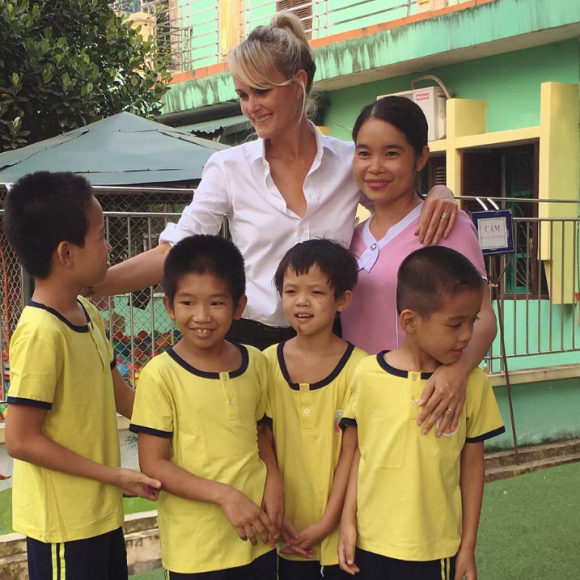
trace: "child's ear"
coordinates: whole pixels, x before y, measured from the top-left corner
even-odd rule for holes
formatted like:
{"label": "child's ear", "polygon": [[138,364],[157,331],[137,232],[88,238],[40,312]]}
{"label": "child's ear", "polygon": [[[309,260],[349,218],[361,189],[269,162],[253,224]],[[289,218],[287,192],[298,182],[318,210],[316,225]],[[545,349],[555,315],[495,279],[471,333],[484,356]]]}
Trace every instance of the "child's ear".
{"label": "child's ear", "polygon": [[65,267],[70,266],[73,262],[73,248],[71,243],[67,241],[61,241],[58,245],[53,255],[53,259],[55,259],[61,266]]}
{"label": "child's ear", "polygon": [[243,295],[238,302],[234,309],[233,318],[234,320],[238,320],[241,319],[242,315],[247,304],[247,296]]}
{"label": "child's ear", "polygon": [[169,298],[164,293],[163,298],[163,303],[165,308],[168,315],[171,320],[176,320],[175,316],[174,309],[170,302]]}
{"label": "child's ear", "polygon": [[341,312],[345,310],[349,305],[352,299],[352,290],[346,290],[343,294],[336,299],[336,306],[337,312]]}
{"label": "child's ear", "polygon": [[418,317],[417,313],[409,309],[404,309],[399,316],[399,323],[402,329],[406,334],[410,335],[415,334],[419,317]]}

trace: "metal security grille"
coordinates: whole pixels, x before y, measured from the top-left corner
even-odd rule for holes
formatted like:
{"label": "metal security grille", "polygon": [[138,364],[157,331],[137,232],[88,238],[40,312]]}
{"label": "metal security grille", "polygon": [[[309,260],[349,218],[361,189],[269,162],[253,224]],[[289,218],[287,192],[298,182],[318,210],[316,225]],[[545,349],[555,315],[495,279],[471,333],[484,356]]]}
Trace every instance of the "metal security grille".
{"label": "metal security grille", "polygon": [[[93,187],[94,191],[104,210],[107,237],[112,247],[111,263],[118,263],[157,245],[159,236],[169,221],[177,221],[184,207],[191,202],[194,190],[187,188],[132,187]],[[160,288],[151,288],[134,293],[95,301],[107,324],[110,338],[118,350],[119,367],[125,377],[133,382],[141,366],[157,352],[175,339],[175,333],[163,307]],[[0,395],[0,402],[4,399],[4,389],[8,386],[9,366],[8,355],[9,343],[23,308],[31,291],[31,285],[20,264],[16,255],[8,244],[1,226],[2,212],[6,191],[0,185],[0,348],[3,359]]]}
{"label": "metal security grille", "polygon": [[[499,302],[505,315],[506,354],[510,370],[535,369],[556,365],[577,364],[580,350],[580,326],[578,301],[574,299],[574,290],[578,291],[580,238],[579,201],[518,199],[514,214],[516,252],[508,268],[505,257],[486,259],[486,267],[491,278],[505,270],[500,286],[492,289],[492,300],[497,311]],[[140,187],[125,188],[95,187],[95,191],[104,208],[107,236],[112,247],[111,262],[117,263],[157,245],[159,235],[169,221],[177,221],[184,206],[191,201],[193,190]],[[138,292],[94,300],[104,318],[110,339],[116,350],[120,370],[127,379],[136,385],[140,370],[145,363],[179,338],[179,332],[167,315],[163,305],[161,287],[151,287]],[[1,227],[2,209],[5,193],[0,189],[0,345],[6,365],[9,341],[27,297],[26,279],[16,256],[7,243]],[[486,358],[488,373],[500,373],[504,370],[497,338]],[[560,215],[577,216],[557,218],[531,217],[539,214],[529,209],[530,204],[541,204],[550,208],[559,207]],[[534,293],[533,288],[545,287],[547,293]],[[9,384],[2,366],[2,384]],[[506,203],[505,199],[494,198],[500,203]]]}
{"label": "metal security grille", "polygon": [[[117,11],[140,17],[139,22],[147,34],[152,35],[160,52],[170,57],[170,70],[182,72],[212,65],[221,61],[223,57],[221,42],[228,26],[220,22],[220,0],[119,0],[114,4]],[[255,26],[268,24],[273,15],[283,10],[294,12],[302,21],[308,38],[316,39],[360,28],[404,18],[431,7],[454,6],[471,0],[441,0],[432,4],[415,0],[245,0],[229,4],[239,11],[239,18],[234,19],[242,23],[235,43],[244,39]]]}

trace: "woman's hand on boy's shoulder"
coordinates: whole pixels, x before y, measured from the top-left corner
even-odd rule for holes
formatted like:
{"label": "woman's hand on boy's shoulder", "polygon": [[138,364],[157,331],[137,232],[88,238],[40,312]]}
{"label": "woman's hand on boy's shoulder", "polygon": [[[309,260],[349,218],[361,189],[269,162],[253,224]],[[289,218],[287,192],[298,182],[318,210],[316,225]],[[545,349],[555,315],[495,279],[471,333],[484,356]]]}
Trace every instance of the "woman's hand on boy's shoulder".
{"label": "woman's hand on boy's shoulder", "polygon": [[437,422],[437,436],[443,434],[448,427],[453,431],[458,423],[466,398],[466,387],[469,374],[464,372],[463,367],[459,368],[454,365],[441,365],[433,374],[428,381],[424,389],[419,403],[423,407],[416,421],[425,435]]}

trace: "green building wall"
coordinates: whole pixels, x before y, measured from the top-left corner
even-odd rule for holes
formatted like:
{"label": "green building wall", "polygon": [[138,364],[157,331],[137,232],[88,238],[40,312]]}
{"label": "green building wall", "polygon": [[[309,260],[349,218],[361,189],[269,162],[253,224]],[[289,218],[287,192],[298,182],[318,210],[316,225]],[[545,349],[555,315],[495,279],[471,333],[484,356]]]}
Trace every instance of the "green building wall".
{"label": "green building wall", "polygon": [[410,90],[412,80],[427,73],[438,76],[451,90],[454,97],[470,99],[483,99],[487,101],[487,132],[538,126],[540,122],[540,88],[542,82],[580,83],[580,40],[576,38],[561,43],[547,45],[420,72],[329,92],[330,106],[325,116],[325,124],[330,126],[332,136],[350,141],[352,125],[361,109],[380,95]]}
{"label": "green building wall", "polygon": [[[517,437],[519,446],[532,445],[580,437],[580,377],[556,381],[532,383],[513,385],[512,390]],[[486,446],[486,450],[513,448],[513,439],[512,435],[507,391],[506,386],[493,388],[495,393],[506,428],[506,432],[502,435],[491,440]]]}

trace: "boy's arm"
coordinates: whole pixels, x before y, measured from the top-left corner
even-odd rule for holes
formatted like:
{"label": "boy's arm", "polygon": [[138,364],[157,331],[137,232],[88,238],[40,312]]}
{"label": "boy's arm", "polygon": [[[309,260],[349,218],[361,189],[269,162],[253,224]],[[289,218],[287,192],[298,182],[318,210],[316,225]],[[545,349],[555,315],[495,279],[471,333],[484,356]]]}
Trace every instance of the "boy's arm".
{"label": "boy's arm", "polygon": [[129,386],[120,374],[117,368],[112,368],[112,373],[116,410],[120,414],[129,419],[131,419],[135,397],[135,390]]}
{"label": "boy's arm", "polygon": [[484,442],[466,443],[461,456],[461,468],[460,485],[462,497],[462,506],[463,514],[461,543],[457,557],[455,580],[461,580],[465,577],[469,580],[477,580],[477,571],[475,557],[475,549],[483,495],[485,471],[484,456]]}
{"label": "boy's arm", "polygon": [[268,468],[268,474],[262,503],[262,507],[272,520],[277,529],[278,536],[288,545],[292,545],[288,552],[304,558],[313,558],[315,553],[311,550],[305,550],[295,546],[301,537],[293,525],[285,515],[285,502],[283,481],[278,468],[273,435],[270,425],[264,423],[258,426],[258,443],[260,456]]}
{"label": "boy's arm", "polygon": [[355,452],[357,448],[357,428],[347,428],[344,432],[339,460],[336,467],[331,491],[325,511],[321,519],[315,523],[300,531],[300,536],[298,542],[289,547],[288,552],[294,548],[299,548],[303,550],[307,550],[321,541],[333,532],[340,520]]}
{"label": "boy's arm", "polygon": [[267,467],[267,475],[262,502],[262,508],[270,518],[276,528],[278,538],[281,532],[284,519],[285,503],[283,481],[278,466],[276,457],[272,430],[266,424],[262,423],[258,425],[258,448],[260,457]]}
{"label": "boy's arm", "polygon": [[6,421],[5,435],[7,452],[14,458],[34,464],[38,466],[76,476],[95,480],[118,487],[140,497],[152,500],[157,500],[157,490],[161,487],[160,482],[145,475],[128,469],[110,467],[103,465],[81,456],[60,445],[45,435],[42,429],[47,410],[39,407],[16,404],[11,404]]}
{"label": "boy's arm", "polygon": [[221,508],[223,512],[242,540],[249,540],[253,545],[257,543],[256,532],[260,535],[265,543],[273,543],[273,539],[276,535],[276,530],[269,517],[260,507],[241,492],[231,486],[197,476],[179,467],[170,460],[171,439],[148,434],[140,432],[138,438],[139,460],[142,471],[149,474],[153,477],[159,478],[164,490],[172,494],[185,499],[216,504]]}
{"label": "boy's arm", "polygon": [[[357,574],[360,570],[356,565],[354,559],[356,540],[356,524],[357,502],[358,478],[360,459],[360,449],[357,447],[350,472],[348,486],[341,518],[338,548],[339,565],[341,569],[351,575]],[[350,427],[345,430],[350,430],[355,428]]]}

